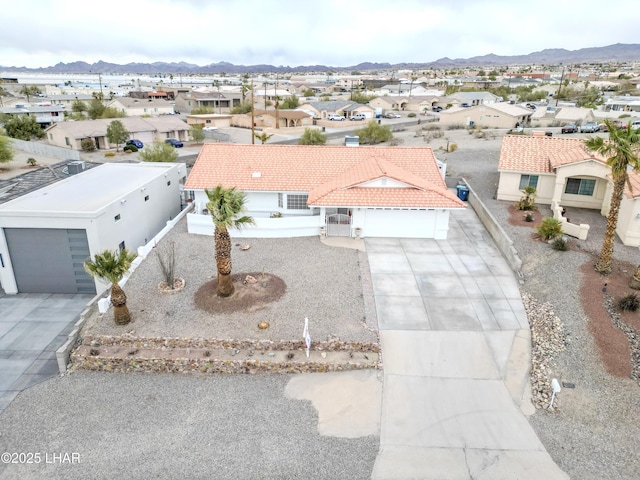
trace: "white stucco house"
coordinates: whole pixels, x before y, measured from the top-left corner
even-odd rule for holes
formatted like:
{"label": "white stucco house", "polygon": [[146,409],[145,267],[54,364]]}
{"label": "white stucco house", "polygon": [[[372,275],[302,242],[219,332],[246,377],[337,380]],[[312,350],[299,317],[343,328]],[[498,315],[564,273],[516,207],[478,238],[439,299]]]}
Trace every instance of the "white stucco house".
{"label": "white stucco house", "polygon": [[446,188],[443,167],[437,160],[431,147],[408,148],[404,147],[265,145],[204,144],[185,185],[185,190],[192,191],[196,206],[195,213],[187,215],[189,233],[213,235],[214,226],[206,208],[208,200],[205,190],[221,185],[227,188],[234,187],[246,194],[248,212],[256,221],[256,226],[232,232],[233,237],[290,237],[319,235],[357,237],[400,237],[445,239],[447,235],[450,210],[465,208],[465,204]]}
{"label": "white stucco house", "polygon": [[[543,134],[538,136],[516,135],[507,135],[503,137],[498,169],[500,174],[497,195],[498,200],[516,201],[522,198],[524,188],[529,185],[536,187],[537,195],[536,203],[550,205],[554,211],[566,206],[599,210],[603,216],[608,216],[613,186],[611,171],[604,159],[594,152],[586,150],[583,140],[575,138],[549,137]],[[628,246],[640,246],[640,183],[640,175],[630,170],[629,177],[632,190],[627,187],[620,207],[617,228],[617,233],[621,241]]]}
{"label": "white stucco house", "polygon": [[173,218],[181,212],[181,187],[186,177],[186,165],[181,163],[107,163],[74,175],[1,204],[0,209],[0,285],[6,294],[25,293],[99,293],[107,287],[86,274],[83,264],[89,257],[106,249],[127,249],[134,252],[149,241]]}

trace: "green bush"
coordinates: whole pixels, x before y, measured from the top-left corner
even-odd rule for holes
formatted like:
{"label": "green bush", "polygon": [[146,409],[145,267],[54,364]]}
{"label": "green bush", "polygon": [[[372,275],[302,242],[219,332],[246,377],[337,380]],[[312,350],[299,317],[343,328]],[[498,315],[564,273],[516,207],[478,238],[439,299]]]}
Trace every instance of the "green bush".
{"label": "green bush", "polygon": [[81,147],[82,151],[87,152],[91,152],[96,150],[96,146],[94,141],[90,138],[86,138],[81,140]]}
{"label": "green bush", "polygon": [[547,241],[554,238],[563,233],[562,226],[560,221],[551,217],[548,217],[544,219],[539,227],[537,227],[537,231],[543,240]]}
{"label": "green bush", "polygon": [[526,222],[533,222],[535,219],[533,213],[529,212],[525,215],[525,218],[524,218]]}
{"label": "green bush", "polygon": [[640,306],[640,300],[635,293],[630,293],[620,298],[617,305],[619,310],[624,311],[629,311],[636,312]]}
{"label": "green bush", "polygon": [[113,152],[109,151],[104,154],[105,157],[113,157],[115,156],[115,152]]}
{"label": "green bush", "polygon": [[416,113],[414,112],[410,112],[407,116],[408,118],[412,118],[416,117]]}
{"label": "green bush", "polygon": [[558,236],[553,240],[551,244],[553,249],[560,251],[567,251],[568,249],[568,242],[566,238],[562,236]]}
{"label": "green bush", "polygon": [[32,157],[29,157],[26,162],[28,166],[35,166],[37,165],[37,161]]}
{"label": "green bush", "polygon": [[136,152],[138,151],[138,148],[134,145],[126,145],[123,149],[123,151],[127,151]]}

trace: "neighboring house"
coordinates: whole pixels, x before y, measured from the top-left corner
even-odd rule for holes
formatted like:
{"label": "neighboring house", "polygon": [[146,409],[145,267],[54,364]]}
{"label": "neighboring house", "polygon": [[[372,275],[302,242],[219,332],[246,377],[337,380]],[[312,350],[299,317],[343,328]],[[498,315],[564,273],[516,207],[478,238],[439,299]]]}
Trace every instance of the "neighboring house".
{"label": "neighboring house", "polygon": [[28,293],[99,293],[107,287],[86,274],[83,264],[88,258],[107,249],[115,250],[125,248],[134,252],[153,238],[181,209],[181,187],[186,176],[186,166],[181,163],[108,163],[83,171],[82,162],[72,162],[68,168],[78,173],[9,201],[0,205],[0,283],[5,294]]}
{"label": "neighboring house", "polygon": [[409,98],[404,109],[408,111],[420,112],[431,111],[436,104],[441,101],[441,97],[432,95],[427,95],[423,96],[413,96]]}
{"label": "neighboring house", "polygon": [[227,114],[198,114],[196,115],[186,115],[187,124],[191,127],[195,125],[201,125],[205,127],[227,128],[231,126],[231,120],[233,117],[233,115]]}
{"label": "neighboring house", "polygon": [[581,125],[587,122],[595,121],[595,117],[592,109],[577,107],[569,107],[539,106],[533,113],[531,117],[533,126],[539,126],[544,127],[562,125],[573,123]]}
{"label": "neighboring house", "polygon": [[[583,140],[574,138],[519,135],[504,135],[502,142],[498,170],[500,175],[497,194],[497,200],[516,201],[523,197],[523,190],[527,185],[535,186],[537,193],[536,203],[566,207],[574,207],[600,210],[602,215],[608,215],[613,187],[610,168],[600,156],[585,149]],[[617,233],[624,244],[630,246],[640,245],[640,193],[640,176],[634,172],[629,172],[632,191],[627,188],[619,212]]]}
{"label": "neighboring house", "polygon": [[25,115],[34,118],[43,128],[54,123],[64,121],[65,117],[65,105],[54,105],[46,103],[41,103],[41,104],[33,106],[25,104],[16,104],[11,107],[0,107],[0,114],[4,114],[10,117],[21,116]]}
{"label": "neighboring house", "polygon": [[174,107],[170,102],[165,99],[154,99],[150,98],[146,99],[142,99],[129,97],[117,97],[107,103],[106,106],[125,113],[125,115],[129,117],[134,116],[147,116],[170,115],[175,114]]}
{"label": "neighboring house", "polygon": [[490,105],[479,105],[467,108],[461,107],[454,107],[441,111],[439,122],[444,125],[475,125],[490,128],[513,128],[519,125],[529,125],[531,117],[534,111],[530,109],[516,105],[504,103],[498,103]]}
{"label": "neighboring house", "polygon": [[241,93],[223,92],[199,92],[193,91],[191,92],[182,92],[177,94],[175,98],[175,109],[180,112],[185,113],[191,112],[195,108],[201,108],[205,107],[210,108],[216,113],[223,113],[228,114],[232,108],[241,104],[242,98]]}
{"label": "neighboring house", "polygon": [[315,118],[320,119],[327,119],[329,114],[338,114],[346,117],[346,109],[357,104],[351,101],[320,101],[316,102],[309,102],[304,104],[304,110],[312,112]]}
{"label": "neighboring house", "polygon": [[[281,109],[276,112],[275,110],[256,110],[253,115],[253,120],[256,127],[267,128],[283,128],[313,126],[313,118],[311,114],[302,110]],[[233,115],[233,126],[247,128],[251,128],[252,114]]]}
{"label": "neighboring house", "polygon": [[449,104],[470,107],[478,105],[492,105],[500,102],[503,100],[494,94],[487,92],[457,92],[443,98],[441,101]]}
{"label": "neighboring house", "polygon": [[88,105],[94,97],[90,94],[60,94],[56,95],[48,95],[47,99],[54,105],[64,105],[69,112],[74,102],[79,101],[83,102]]}
{"label": "neighboring house", "polygon": [[626,96],[617,96],[610,98],[603,104],[602,108],[604,111],[627,112],[640,112],[640,96],[624,95]]}
{"label": "neighboring house", "polygon": [[430,147],[405,148],[327,146],[270,145],[204,144],[185,185],[185,189],[193,191],[196,213],[187,215],[189,233],[213,235],[213,223],[206,209],[208,200],[204,190],[220,186],[237,188],[246,194],[248,214],[256,220],[256,226],[231,233],[235,237],[281,237],[314,236],[324,232],[328,236],[447,238],[449,210],[465,208],[465,204],[446,188],[442,164],[437,161]]}
{"label": "neighboring house", "polygon": [[369,106],[373,107],[374,109],[379,108],[383,109],[383,111],[396,110],[405,110],[408,104],[408,98],[404,97],[392,96],[386,95],[388,96],[381,96],[373,99],[369,101]]}
{"label": "neighboring house", "polygon": [[68,122],[59,122],[45,129],[47,139],[49,144],[75,150],[81,150],[81,140],[88,138],[94,141],[97,149],[108,149],[117,147],[108,142],[106,135],[107,128],[112,121],[117,120],[121,122],[133,138],[140,139],[144,144],[156,141],[163,141],[167,138],[176,138],[183,141],[188,140],[189,127],[185,122],[174,116],[165,116],[157,118],[127,117],[115,119],[102,119]]}

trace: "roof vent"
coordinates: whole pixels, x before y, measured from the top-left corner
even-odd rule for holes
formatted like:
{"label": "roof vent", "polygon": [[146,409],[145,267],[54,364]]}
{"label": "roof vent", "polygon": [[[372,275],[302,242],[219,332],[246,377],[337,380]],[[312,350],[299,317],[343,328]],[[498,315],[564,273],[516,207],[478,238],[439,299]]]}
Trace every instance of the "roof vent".
{"label": "roof vent", "polygon": [[260,178],[261,176],[261,172],[253,172],[252,175],[253,178]]}

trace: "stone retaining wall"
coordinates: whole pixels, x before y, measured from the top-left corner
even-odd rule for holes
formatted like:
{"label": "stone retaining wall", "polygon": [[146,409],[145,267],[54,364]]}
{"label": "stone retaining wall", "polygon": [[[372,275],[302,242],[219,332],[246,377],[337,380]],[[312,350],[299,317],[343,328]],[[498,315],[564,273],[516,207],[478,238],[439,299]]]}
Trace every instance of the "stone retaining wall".
{"label": "stone retaining wall", "polygon": [[71,369],[128,373],[136,371],[144,371],[160,373],[219,373],[234,374],[331,372],[371,368],[376,369],[381,368],[380,345],[375,343],[342,342],[338,339],[312,343],[309,357],[306,356],[306,344],[302,341],[226,340],[217,339],[189,338],[137,337],[126,335],[120,337],[100,336],[86,336],[70,356]]}

